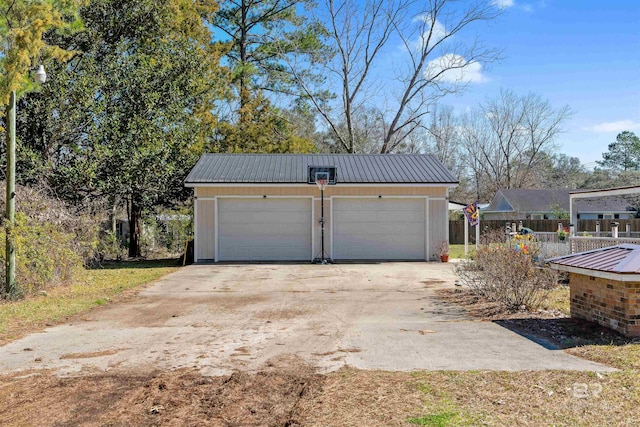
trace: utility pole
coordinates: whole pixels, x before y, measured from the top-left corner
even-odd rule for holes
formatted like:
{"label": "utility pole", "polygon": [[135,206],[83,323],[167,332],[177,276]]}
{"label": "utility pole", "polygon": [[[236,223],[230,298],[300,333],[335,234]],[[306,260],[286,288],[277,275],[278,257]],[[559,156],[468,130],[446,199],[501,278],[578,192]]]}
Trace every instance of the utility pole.
{"label": "utility pole", "polygon": [[[5,226],[6,232],[6,278],[5,289],[7,297],[14,297],[17,291],[15,277],[16,279],[15,270],[16,263],[15,244],[16,233],[15,226],[15,204],[16,192],[15,187],[16,173],[16,93],[13,89],[10,94],[9,102],[7,110],[7,130],[8,134],[7,143],[6,189],[6,205],[5,218],[6,222]],[[40,84],[46,81],[47,76],[43,65],[40,65],[34,74],[34,81]]]}
{"label": "utility pole", "polygon": [[12,296],[16,293],[15,280],[15,201],[16,135],[16,95],[15,90],[10,92],[10,97],[7,112],[7,129],[9,136],[7,140],[6,192],[6,209],[5,216],[6,222],[5,226],[6,232],[6,255],[5,259],[6,269],[6,285],[5,290],[8,297]]}

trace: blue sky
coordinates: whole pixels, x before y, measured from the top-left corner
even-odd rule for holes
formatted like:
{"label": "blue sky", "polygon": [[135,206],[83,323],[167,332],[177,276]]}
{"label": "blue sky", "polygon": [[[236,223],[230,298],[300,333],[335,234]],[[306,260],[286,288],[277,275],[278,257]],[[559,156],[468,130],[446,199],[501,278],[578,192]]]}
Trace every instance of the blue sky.
{"label": "blue sky", "polygon": [[521,95],[533,92],[548,100],[555,108],[568,104],[575,114],[565,125],[566,132],[557,139],[559,152],[578,157],[588,166],[593,166],[621,130],[630,130],[640,136],[640,0],[529,0],[498,0],[504,7],[502,16],[495,21],[475,28],[480,38],[492,46],[504,49],[504,60],[481,70],[483,82],[471,83],[464,95],[450,96],[442,101],[460,110],[474,107],[487,97],[495,96],[502,87]]}

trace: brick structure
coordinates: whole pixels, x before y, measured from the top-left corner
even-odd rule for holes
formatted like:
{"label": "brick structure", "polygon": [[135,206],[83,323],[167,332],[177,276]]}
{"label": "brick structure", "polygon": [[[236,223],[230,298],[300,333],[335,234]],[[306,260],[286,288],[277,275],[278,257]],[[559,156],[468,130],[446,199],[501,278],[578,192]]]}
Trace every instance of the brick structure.
{"label": "brick structure", "polygon": [[570,273],[570,297],[571,317],[585,319],[615,330],[629,337],[640,337],[640,245],[623,244],[554,258],[548,261],[551,268]]}
{"label": "brick structure", "polygon": [[640,337],[640,282],[626,282],[610,280],[583,274],[570,273],[570,279],[571,317],[585,319],[615,330],[627,336],[634,337]]}

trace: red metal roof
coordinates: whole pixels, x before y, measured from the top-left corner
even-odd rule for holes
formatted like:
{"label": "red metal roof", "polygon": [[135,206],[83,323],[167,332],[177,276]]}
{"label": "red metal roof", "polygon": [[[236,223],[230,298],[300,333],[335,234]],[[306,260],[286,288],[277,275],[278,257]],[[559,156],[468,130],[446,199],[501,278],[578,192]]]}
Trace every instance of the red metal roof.
{"label": "red metal roof", "polygon": [[548,260],[549,263],[565,266],[600,271],[624,274],[635,274],[640,273],[640,245],[626,244],[615,246],[589,251],[558,257]]}

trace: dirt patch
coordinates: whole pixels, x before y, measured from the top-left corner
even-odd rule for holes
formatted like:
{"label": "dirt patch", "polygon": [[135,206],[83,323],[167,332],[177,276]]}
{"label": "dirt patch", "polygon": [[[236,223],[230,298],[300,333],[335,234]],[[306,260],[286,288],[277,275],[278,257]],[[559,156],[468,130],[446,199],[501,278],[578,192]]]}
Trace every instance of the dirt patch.
{"label": "dirt patch", "polygon": [[283,320],[290,319],[303,316],[309,312],[308,310],[289,308],[285,309],[279,310],[266,310],[255,314],[253,318],[268,320]]}
{"label": "dirt patch", "polygon": [[564,318],[551,319],[547,318],[522,318],[520,319],[512,319],[496,320],[498,324],[524,336],[540,341],[540,343],[554,348],[565,349],[589,345],[626,345],[638,341],[624,336],[615,331],[595,323],[580,319]]}
{"label": "dirt patch", "polygon": [[60,355],[60,359],[64,360],[65,359],[79,359],[88,358],[99,357],[117,354],[122,349],[114,349],[108,350],[93,352],[83,353],[71,353]]}
{"label": "dirt patch", "polygon": [[312,353],[312,355],[317,356],[323,356],[321,357],[332,355],[339,353],[358,353],[362,351],[362,349],[358,348],[350,348],[342,349],[344,348],[339,348],[339,349],[332,351],[320,353]]}
{"label": "dirt patch", "polygon": [[429,279],[427,280],[419,282],[423,284],[424,284],[426,288],[439,287],[441,287],[451,282],[449,282],[444,280],[436,279]]}
{"label": "dirt patch", "polygon": [[[469,315],[475,318],[483,320],[495,320],[531,317],[532,313],[525,311],[511,313],[505,312],[503,307],[498,303],[476,294],[467,289],[461,288],[453,289],[439,289],[435,291],[436,296],[441,300],[447,303],[462,306]],[[565,316],[560,313],[550,312],[542,312],[534,314],[538,317],[542,317],[551,318],[561,316]]]}
{"label": "dirt patch", "polygon": [[555,371],[515,372],[478,371],[464,372],[399,372],[363,371],[347,367],[327,375],[320,375],[294,356],[284,356],[269,362],[257,373],[236,372],[227,376],[207,377],[193,370],[158,372],[154,374],[105,374],[61,379],[50,373],[23,373],[18,376],[0,378],[0,418],[5,426],[184,426],[407,426],[411,420],[448,418],[448,423],[419,425],[583,425],[639,425],[640,385],[636,370],[607,374]]}
{"label": "dirt patch", "polygon": [[270,360],[258,373],[236,372],[228,376],[216,377],[205,377],[193,370],[182,370],[158,373],[148,376],[132,374],[110,374],[73,378],[60,378],[47,374],[25,378],[0,377],[0,416],[4,425],[15,426],[33,425],[44,426],[74,425],[95,426],[111,425],[166,426],[200,425],[219,426],[259,425],[264,426],[298,426],[303,424],[312,403],[321,392],[324,380],[315,370],[291,355]]}
{"label": "dirt patch", "polygon": [[219,312],[232,312],[241,308],[266,301],[269,297],[258,295],[248,295],[238,296],[220,292],[220,295],[213,295],[173,298],[139,297],[133,304],[124,304],[111,308],[118,312],[118,324],[129,327],[136,327],[140,326],[151,327],[163,326],[174,319],[188,315],[195,310],[206,310]]}

